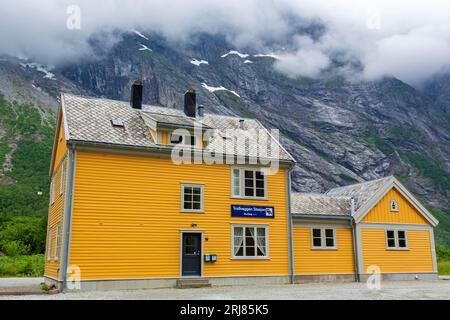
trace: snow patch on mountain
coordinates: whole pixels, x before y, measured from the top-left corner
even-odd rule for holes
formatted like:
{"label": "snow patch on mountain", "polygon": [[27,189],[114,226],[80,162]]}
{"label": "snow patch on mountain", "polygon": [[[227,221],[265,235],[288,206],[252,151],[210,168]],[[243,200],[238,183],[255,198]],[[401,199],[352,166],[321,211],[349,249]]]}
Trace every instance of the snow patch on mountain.
{"label": "snow patch on mountain", "polygon": [[244,63],[247,64],[251,64],[254,62],[250,60],[245,60]]}
{"label": "snow patch on mountain", "polygon": [[249,54],[244,54],[234,50],[232,50],[227,53],[221,56],[221,58],[224,58],[230,55],[237,55],[241,58],[245,58],[244,59],[250,56]]}
{"label": "snow patch on mountain", "polygon": [[140,37],[146,40],[149,40],[149,38],[144,35],[140,32],[136,30],[131,30]]}
{"label": "snow patch on mountain", "polygon": [[189,62],[194,65],[199,66],[202,64],[210,65],[209,64],[209,62],[205,60],[201,60],[193,59]]}
{"label": "snow patch on mountain", "polygon": [[137,49],[140,51],[148,51],[152,52],[152,49],[148,48],[146,45],[140,44],[141,48]]}
{"label": "snow patch on mountain", "polygon": [[279,58],[279,56],[274,54],[255,54],[254,57],[268,57],[278,60]]}
{"label": "snow patch on mountain", "polygon": [[214,93],[217,91],[227,91],[235,95],[240,98],[240,95],[234,91],[226,88],[222,86],[218,87],[215,87],[209,86],[205,83],[201,83],[202,87],[209,91],[209,92]]}
{"label": "snow patch on mountain", "polygon": [[21,66],[26,69],[27,68],[31,68],[36,70],[44,74],[43,78],[49,79],[52,80],[56,80],[56,78],[54,74],[48,70],[42,65],[38,63],[32,62],[30,63],[20,63]]}

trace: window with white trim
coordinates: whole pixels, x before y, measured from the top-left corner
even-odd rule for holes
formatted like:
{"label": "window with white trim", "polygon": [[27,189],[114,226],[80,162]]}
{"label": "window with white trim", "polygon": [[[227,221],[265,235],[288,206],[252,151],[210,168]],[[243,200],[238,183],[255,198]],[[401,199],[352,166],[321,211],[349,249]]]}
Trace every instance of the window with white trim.
{"label": "window with white trim", "polygon": [[56,188],[56,184],[55,179],[56,175],[53,175],[51,179],[50,186],[50,200],[51,204],[53,204],[55,200]]}
{"label": "window with white trim", "polygon": [[386,236],[387,248],[390,249],[406,249],[408,248],[407,239],[407,235],[405,230],[386,230]]}
{"label": "window with white trim", "polygon": [[173,145],[177,145],[179,144],[189,146],[193,146],[198,147],[199,145],[199,140],[197,136],[193,135],[183,135],[171,133],[169,135],[169,144]]}
{"label": "window with white trim", "polygon": [[49,228],[47,234],[47,242],[46,246],[47,252],[46,251],[47,259],[48,260],[52,259],[51,258],[52,246],[52,230],[53,229]]}
{"label": "window with white trim", "polygon": [[260,169],[232,168],[232,193],[233,197],[264,199],[267,198],[267,177]]}
{"label": "window with white trim", "polygon": [[391,199],[390,204],[390,211],[393,212],[398,212],[398,204],[397,200],[393,199]]}
{"label": "window with white trim", "polygon": [[64,159],[61,166],[60,187],[60,194],[62,195],[65,191],[65,186],[66,168],[66,163],[65,159]]}
{"label": "window with white trim", "polygon": [[315,249],[335,249],[336,247],[336,234],[335,229],[327,228],[312,228],[311,234],[312,240],[312,248]]}
{"label": "window with white trim", "polygon": [[255,259],[268,257],[268,227],[260,225],[249,226],[237,225],[232,227],[232,232],[233,236],[232,243],[233,250],[232,255],[233,258],[250,258]]}
{"label": "window with white trim", "polygon": [[200,184],[182,184],[181,186],[182,212],[204,212],[204,186]]}
{"label": "window with white trim", "polygon": [[56,226],[55,239],[55,246],[54,259],[57,260],[59,259],[61,248],[62,230],[61,223],[58,223]]}

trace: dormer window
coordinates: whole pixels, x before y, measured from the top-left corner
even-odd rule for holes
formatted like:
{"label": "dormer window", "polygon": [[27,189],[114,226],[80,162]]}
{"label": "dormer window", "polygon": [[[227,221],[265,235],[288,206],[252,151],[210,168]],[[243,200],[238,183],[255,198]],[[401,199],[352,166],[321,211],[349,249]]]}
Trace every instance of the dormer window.
{"label": "dormer window", "polygon": [[393,212],[398,212],[398,205],[397,200],[393,199],[391,199],[390,204],[390,211]]}
{"label": "dormer window", "polygon": [[175,145],[180,144],[190,146],[199,146],[198,140],[196,136],[190,135],[183,135],[169,133],[169,142],[171,145]]}

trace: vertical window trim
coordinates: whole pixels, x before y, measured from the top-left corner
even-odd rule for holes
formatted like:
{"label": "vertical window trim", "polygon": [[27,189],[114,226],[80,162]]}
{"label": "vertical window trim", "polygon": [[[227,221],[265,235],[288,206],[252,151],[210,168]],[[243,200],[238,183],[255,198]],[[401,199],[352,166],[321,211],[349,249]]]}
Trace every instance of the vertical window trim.
{"label": "vertical window trim", "polygon": [[[386,246],[386,250],[401,250],[399,251],[406,250],[406,251],[410,250],[409,248],[408,233],[406,229],[385,229],[385,236]],[[395,247],[389,247],[388,242],[388,232],[390,231],[394,232]],[[400,247],[399,244],[399,234],[398,236],[399,231],[403,231],[405,235],[405,242],[406,246],[404,247]]]}
{"label": "vertical window trim", "polygon": [[50,199],[51,205],[53,205],[55,201],[56,195],[55,197],[56,191],[56,182],[55,184],[56,173],[52,176],[50,184]]}
{"label": "vertical window trim", "polygon": [[54,260],[57,261],[59,260],[61,244],[61,228],[60,224],[62,223],[57,223],[56,226],[55,235],[55,239],[54,256]]}
{"label": "vertical window trim", "polygon": [[[231,166],[231,198],[245,199],[260,200],[268,200],[268,176],[262,172],[262,168],[258,167],[243,167]],[[254,192],[254,196],[245,196],[245,171],[253,171],[254,186],[253,187]],[[259,171],[263,174],[264,180],[264,197],[260,197],[256,196],[256,172]],[[239,171],[239,195],[235,194],[234,177],[234,173],[235,169]]]}
{"label": "vertical window trim", "polygon": [[[270,260],[270,252],[269,247],[270,249],[269,238],[269,225],[263,224],[231,224],[231,259],[240,260]],[[265,230],[265,234],[266,256],[257,256],[257,246],[255,246],[255,256],[245,256],[245,247],[246,241],[245,236],[246,232],[246,228],[254,228],[255,232],[256,242],[257,240],[257,228],[261,228]],[[235,243],[235,239],[234,232],[235,228],[243,228],[243,250],[244,256],[236,256],[234,252]]]}
{"label": "vertical window trim", "polygon": [[52,246],[52,228],[49,227],[48,229],[47,236],[47,251],[46,253],[47,257],[47,261],[49,261],[51,260]]}
{"label": "vertical window trim", "polygon": [[[181,183],[181,192],[180,211],[184,213],[204,213],[204,184],[198,183]],[[200,196],[200,208],[199,210],[195,209],[185,209],[184,206],[184,188],[186,187],[199,187],[201,191]]]}
{"label": "vertical window trim", "polygon": [[61,167],[60,184],[60,195],[63,195],[65,191],[65,186],[66,168],[66,160],[64,157]]}
{"label": "vertical window trim", "polygon": [[[311,248],[313,250],[338,250],[337,239],[336,228],[334,227],[312,227],[310,228]],[[316,229],[320,230],[321,238],[321,246],[315,246],[314,243],[313,230],[314,230]],[[327,246],[326,243],[326,230],[332,230],[333,232],[333,242],[334,246]]]}

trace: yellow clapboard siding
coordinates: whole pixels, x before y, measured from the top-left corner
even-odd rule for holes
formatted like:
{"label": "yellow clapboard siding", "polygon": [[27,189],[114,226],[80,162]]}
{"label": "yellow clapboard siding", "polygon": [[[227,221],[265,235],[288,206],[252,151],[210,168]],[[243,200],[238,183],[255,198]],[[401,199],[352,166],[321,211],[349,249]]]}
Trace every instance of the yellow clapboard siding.
{"label": "yellow clapboard siding", "polygon": [[433,267],[430,238],[430,234],[428,230],[407,230],[408,246],[409,250],[386,250],[386,237],[384,229],[362,229],[363,257],[365,272],[369,266],[374,265],[379,266],[382,273],[399,272],[433,272]]}
{"label": "yellow clapboard siding", "polygon": [[[278,174],[268,177],[268,200],[244,200],[231,198],[231,170],[229,165],[174,165],[170,159],[82,152],[77,152],[77,156],[70,256],[70,263],[81,267],[81,279],[147,278],[180,277],[180,229],[203,230],[208,240],[204,242],[204,253],[217,254],[219,260],[215,263],[204,263],[203,276],[278,275],[287,275],[289,271],[288,265],[286,199],[286,172],[281,169]],[[231,223],[265,224],[269,226],[269,249],[270,259],[262,260],[232,260],[231,255]],[[204,204],[205,212],[196,214],[180,212],[181,202],[181,183],[203,183],[205,197]],[[230,218],[230,204],[266,205],[275,207],[275,219],[247,218]],[[196,228],[191,227],[192,223],[198,224]]]}
{"label": "yellow clapboard siding", "polygon": [[[404,224],[429,224],[429,223],[399,191],[394,187],[374,206],[368,214],[364,217],[363,222],[391,223]],[[390,212],[390,203],[391,199],[396,199],[398,204],[398,212]]]}
{"label": "yellow clapboard siding", "polygon": [[293,227],[294,259],[295,274],[350,274],[354,273],[354,259],[352,233],[351,228],[336,228],[336,239],[338,250],[313,250],[311,247],[311,227]]}
{"label": "yellow clapboard siding", "polygon": [[[50,174],[54,175],[55,191],[55,197],[54,202],[49,204],[48,223],[47,232],[51,232],[52,237],[51,240],[51,244],[46,243],[46,254],[48,246],[51,245],[51,251],[50,260],[48,260],[46,255],[45,260],[45,268],[44,275],[53,278],[59,278],[58,269],[60,264],[60,260],[55,260],[54,258],[55,252],[57,223],[62,222],[64,209],[65,195],[60,193],[61,187],[62,161],[66,161],[66,175],[67,173],[67,150],[62,118],[62,111],[58,115],[59,119],[59,124],[57,130],[56,142],[54,154],[53,167]],[[46,238],[48,240],[48,234]]]}

